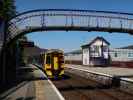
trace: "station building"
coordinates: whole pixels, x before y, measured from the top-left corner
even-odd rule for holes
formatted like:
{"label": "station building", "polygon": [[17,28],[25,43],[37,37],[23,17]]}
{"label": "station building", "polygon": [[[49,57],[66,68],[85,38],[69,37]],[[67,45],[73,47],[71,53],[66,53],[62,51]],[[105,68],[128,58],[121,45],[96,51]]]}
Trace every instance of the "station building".
{"label": "station building", "polygon": [[133,69],[133,49],[129,48],[116,48],[118,49],[114,48],[116,49],[110,49],[110,52],[109,53],[111,57],[111,61],[110,61],[112,66],[128,67],[132,67]]}
{"label": "station building", "polygon": [[65,54],[65,59],[66,63],[71,64],[79,64],[91,66],[106,66],[123,67],[132,67],[133,69],[133,46],[129,46],[120,48],[112,48],[110,47],[110,43],[102,37],[96,37],[96,38],[92,40],[92,41],[87,44],[82,45],[81,47],[82,49],[71,52]]}
{"label": "station building", "polygon": [[102,37],[97,37],[88,44],[86,44],[81,46],[82,48],[82,59],[83,65],[97,66],[101,65],[99,66],[107,66],[109,63],[109,45],[111,44]]}

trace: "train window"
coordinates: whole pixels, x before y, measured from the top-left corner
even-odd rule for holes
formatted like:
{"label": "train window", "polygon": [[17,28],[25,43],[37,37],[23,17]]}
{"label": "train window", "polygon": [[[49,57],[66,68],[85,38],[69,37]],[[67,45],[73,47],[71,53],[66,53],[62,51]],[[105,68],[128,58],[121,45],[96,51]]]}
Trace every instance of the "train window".
{"label": "train window", "polygon": [[64,59],[60,59],[59,63],[60,61],[60,63],[64,63]]}
{"label": "train window", "polygon": [[64,63],[64,56],[60,56],[60,63]]}
{"label": "train window", "polygon": [[102,50],[103,48],[103,52],[108,52],[108,46],[103,46]]}
{"label": "train window", "polygon": [[50,58],[52,57],[48,56],[46,58],[46,64],[50,64]]}

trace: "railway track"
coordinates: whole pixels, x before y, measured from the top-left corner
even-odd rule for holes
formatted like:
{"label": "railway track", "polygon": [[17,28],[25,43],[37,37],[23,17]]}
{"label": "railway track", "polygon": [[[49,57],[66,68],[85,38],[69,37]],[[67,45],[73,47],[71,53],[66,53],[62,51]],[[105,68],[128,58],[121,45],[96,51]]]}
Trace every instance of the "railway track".
{"label": "railway track", "polygon": [[66,71],[66,72],[65,76],[63,80],[53,80],[53,82],[58,89],[62,94],[66,100],[133,100],[133,95],[130,93],[125,92],[121,90],[117,87],[113,87],[105,86],[94,81],[80,76],[78,75],[76,75],[70,72]]}

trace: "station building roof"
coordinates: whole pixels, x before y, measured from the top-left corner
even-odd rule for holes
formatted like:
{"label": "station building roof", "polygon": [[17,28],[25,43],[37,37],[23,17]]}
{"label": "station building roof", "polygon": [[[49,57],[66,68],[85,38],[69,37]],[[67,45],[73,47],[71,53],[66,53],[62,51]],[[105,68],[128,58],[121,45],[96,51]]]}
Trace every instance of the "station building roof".
{"label": "station building roof", "polygon": [[94,43],[96,40],[100,40],[104,41],[107,45],[110,45],[110,43],[102,37],[98,37],[100,36],[97,37],[94,39],[89,43],[81,46],[83,48],[90,47],[90,45]]}

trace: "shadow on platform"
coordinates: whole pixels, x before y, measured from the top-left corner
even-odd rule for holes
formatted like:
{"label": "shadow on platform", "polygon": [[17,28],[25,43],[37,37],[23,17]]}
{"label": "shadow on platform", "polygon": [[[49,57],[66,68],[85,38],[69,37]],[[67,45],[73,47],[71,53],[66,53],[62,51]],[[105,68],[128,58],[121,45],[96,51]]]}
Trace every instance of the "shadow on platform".
{"label": "shadow on platform", "polygon": [[[5,100],[5,98],[8,100],[10,100],[10,98],[8,99],[7,97],[18,90],[19,89],[23,87],[29,83],[30,82],[32,82],[40,80],[47,80],[47,78],[34,78],[30,79],[23,79],[19,80],[6,84],[2,86],[1,84],[0,89],[0,100]],[[16,100],[36,100],[32,97],[28,97],[23,99],[23,97],[21,97]]]}

